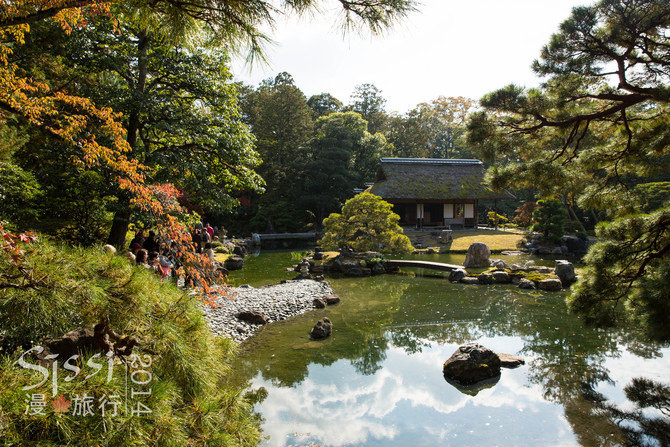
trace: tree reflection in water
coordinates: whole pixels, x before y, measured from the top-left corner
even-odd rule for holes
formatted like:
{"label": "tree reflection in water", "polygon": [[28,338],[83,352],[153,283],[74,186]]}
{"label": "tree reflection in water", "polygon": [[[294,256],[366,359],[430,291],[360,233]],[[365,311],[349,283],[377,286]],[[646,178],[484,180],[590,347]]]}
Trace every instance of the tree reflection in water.
{"label": "tree reflection in water", "polygon": [[[635,445],[656,439],[661,445],[668,445],[668,412],[667,385],[651,386],[637,379],[625,389],[627,398],[639,408],[635,410],[623,410],[607,402],[607,397],[594,390],[605,384],[615,385],[606,361],[621,357],[624,351],[644,359],[659,358],[665,346],[639,338],[633,330],[600,330],[586,327],[578,320],[567,314],[564,302],[565,294],[524,291],[512,286],[466,286],[441,279],[417,278],[407,275],[333,280],[333,286],[342,299],[340,304],[266,327],[260,334],[241,346],[240,364],[236,367],[249,381],[259,373],[264,379],[282,387],[295,386],[306,379],[310,364],[331,365],[340,359],[347,359],[362,376],[374,375],[382,369],[390,346],[401,348],[410,356],[432,345],[457,345],[486,338],[511,337],[521,340],[523,347],[518,353],[527,359],[527,381],[540,386],[545,400],[561,404],[567,420],[581,445]],[[322,342],[310,342],[307,334],[314,322],[327,315],[333,322],[333,336]],[[651,407],[659,414],[651,417],[645,407]],[[656,396],[656,400],[644,399],[643,395]]]}
{"label": "tree reflection in water", "polygon": [[612,424],[617,426],[624,438],[623,444],[631,446],[670,446],[670,387],[664,384],[644,378],[635,378],[624,389],[627,398],[635,404],[635,408],[631,410],[624,409],[611,403],[601,394],[587,384],[583,386],[581,391],[585,400],[592,404],[592,413],[597,417],[604,417]]}

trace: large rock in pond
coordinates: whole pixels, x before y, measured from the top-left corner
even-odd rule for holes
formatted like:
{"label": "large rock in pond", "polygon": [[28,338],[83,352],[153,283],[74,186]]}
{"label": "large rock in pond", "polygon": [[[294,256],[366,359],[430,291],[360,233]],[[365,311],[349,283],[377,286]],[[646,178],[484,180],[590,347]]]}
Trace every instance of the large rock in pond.
{"label": "large rock in pond", "polygon": [[489,248],[486,244],[477,242],[470,245],[465,259],[464,266],[466,268],[488,267],[490,262],[489,259],[491,252]]}
{"label": "large rock in pond", "polygon": [[482,345],[475,343],[471,343],[459,347],[443,365],[443,375],[448,379],[466,385],[474,384],[478,382],[496,377],[500,375],[501,361],[497,354]]}
{"label": "large rock in pond", "polygon": [[239,270],[243,268],[244,264],[244,260],[242,257],[236,256],[232,256],[225,260],[224,265],[225,268],[230,271],[235,270]]}
{"label": "large rock in pond", "polygon": [[567,287],[576,281],[576,277],[573,264],[565,260],[556,260],[555,274],[560,280],[563,286],[563,287]]}
{"label": "large rock in pond", "polygon": [[563,244],[566,246],[569,252],[577,254],[582,254],[588,252],[588,245],[586,241],[582,239],[575,236],[564,236],[562,239]]}
{"label": "large rock in pond", "polygon": [[324,339],[330,336],[332,331],[332,324],[329,318],[325,317],[318,321],[315,325],[310,332],[310,337],[316,340]]}
{"label": "large rock in pond", "polygon": [[542,290],[549,291],[558,291],[562,290],[562,284],[560,280],[558,279],[547,279],[540,281],[538,284],[538,288]]}
{"label": "large rock in pond", "polygon": [[331,294],[332,295],[327,295],[321,298],[326,302],[327,305],[331,305],[338,304],[341,300],[339,296]]}

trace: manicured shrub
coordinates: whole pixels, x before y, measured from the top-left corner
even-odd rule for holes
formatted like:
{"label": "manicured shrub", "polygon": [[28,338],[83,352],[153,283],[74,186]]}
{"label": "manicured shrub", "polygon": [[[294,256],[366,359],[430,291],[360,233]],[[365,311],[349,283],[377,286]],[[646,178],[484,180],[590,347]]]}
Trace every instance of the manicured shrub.
{"label": "manicured shrub", "polygon": [[533,211],[533,217],[535,221],[534,230],[542,233],[545,239],[550,242],[559,243],[564,233],[564,229],[566,220],[566,214],[562,202],[556,199],[538,200],[538,208]]}
{"label": "manicured shrub", "polygon": [[379,197],[369,193],[361,193],[346,202],[342,209],[342,214],[333,213],[323,221],[325,236],[317,243],[327,250],[331,250],[347,247],[357,252],[370,251],[378,251],[386,253],[406,253],[412,251],[411,243],[398,224],[399,216],[392,212],[392,205]]}

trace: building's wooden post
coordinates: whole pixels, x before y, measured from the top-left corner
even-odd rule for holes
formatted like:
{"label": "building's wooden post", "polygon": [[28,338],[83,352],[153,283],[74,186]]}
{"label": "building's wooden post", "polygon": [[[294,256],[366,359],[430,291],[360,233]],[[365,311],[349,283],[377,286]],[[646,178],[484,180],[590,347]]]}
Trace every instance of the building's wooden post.
{"label": "building's wooden post", "polygon": [[417,203],[417,229],[422,229],[423,224],[424,212],[424,204],[422,203]]}
{"label": "building's wooden post", "polygon": [[478,199],[475,199],[474,204],[475,222],[475,230],[477,230],[478,226]]}

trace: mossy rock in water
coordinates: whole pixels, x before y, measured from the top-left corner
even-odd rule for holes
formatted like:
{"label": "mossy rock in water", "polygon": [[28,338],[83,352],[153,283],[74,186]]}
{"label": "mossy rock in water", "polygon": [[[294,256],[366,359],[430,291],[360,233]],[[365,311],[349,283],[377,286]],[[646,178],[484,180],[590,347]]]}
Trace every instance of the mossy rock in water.
{"label": "mossy rock in water", "polygon": [[549,279],[558,279],[558,277],[552,273],[551,274],[547,274],[536,272],[527,272],[523,277],[528,280],[533,281],[536,285],[540,283],[542,281]]}
{"label": "mossy rock in water", "polygon": [[510,270],[504,270],[513,278],[522,279],[526,279],[533,282],[536,286],[540,282],[547,279],[559,279],[556,275],[552,273],[540,273],[536,271]]}

